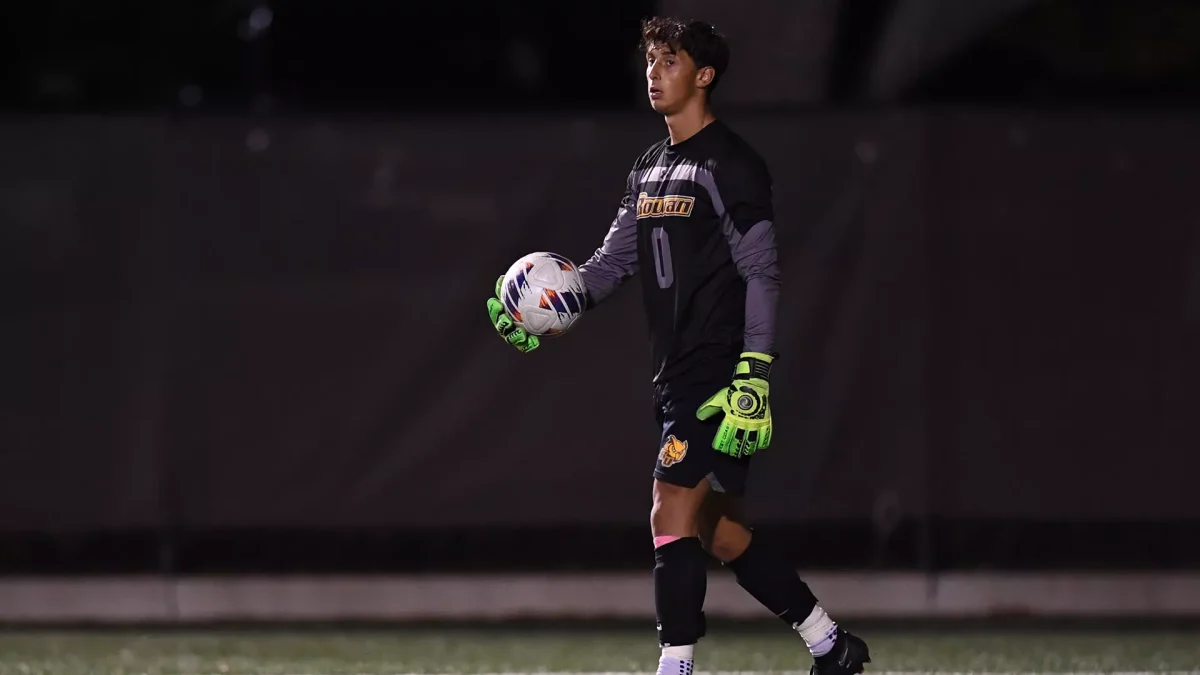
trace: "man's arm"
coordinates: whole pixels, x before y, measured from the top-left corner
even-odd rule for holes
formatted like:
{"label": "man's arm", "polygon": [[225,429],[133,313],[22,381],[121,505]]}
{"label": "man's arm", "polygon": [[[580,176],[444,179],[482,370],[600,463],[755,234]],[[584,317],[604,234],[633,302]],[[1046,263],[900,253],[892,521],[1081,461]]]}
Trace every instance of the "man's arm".
{"label": "man's arm", "polygon": [[732,258],[746,286],[744,351],[773,355],[775,347],[777,303],[780,291],[780,278],[775,238],[771,177],[765,166],[747,163],[718,168],[714,176],[719,195],[726,212],[724,221]]}
{"label": "man's arm", "polygon": [[744,351],[771,354],[775,352],[776,316],[780,285],[773,221],[764,220],[752,225],[743,235],[736,232],[730,238],[731,252],[736,266],[746,285]]}
{"label": "man's arm", "polygon": [[709,187],[716,211],[721,215],[732,258],[746,286],[744,339],[742,353],[735,367],[731,385],[715,394],[697,409],[697,418],[704,420],[719,414],[724,414],[711,445],[715,450],[734,457],[748,456],[771,445],[773,428],[769,399],[769,383],[771,364],[775,358],[776,309],[780,285],[774,234],[770,176],[765,166],[755,159],[739,158],[726,165],[714,167]]}
{"label": "man's arm", "polygon": [[588,296],[588,307],[592,308],[604,301],[627,279],[637,273],[637,232],[636,199],[632,193],[632,172],[616,216],[612,222],[600,248],[578,269],[584,280]]}

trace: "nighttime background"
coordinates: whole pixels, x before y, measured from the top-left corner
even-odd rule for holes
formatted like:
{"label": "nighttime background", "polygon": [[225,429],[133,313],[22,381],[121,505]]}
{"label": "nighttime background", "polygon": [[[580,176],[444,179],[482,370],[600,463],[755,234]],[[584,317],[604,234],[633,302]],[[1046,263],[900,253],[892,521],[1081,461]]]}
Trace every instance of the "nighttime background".
{"label": "nighttime background", "polygon": [[523,357],[497,341],[483,315],[494,278],[522,253],[549,249],[582,261],[601,243],[631,160],[666,132],[645,101],[637,22],[656,11],[708,17],[729,34],[734,58],[716,110],[766,156],[774,176],[784,277],[775,446],[762,457],[751,483],[750,512],[797,562],[812,569],[881,571],[1194,570],[1200,563],[1200,500],[1192,496],[1200,466],[1200,245],[1194,162],[1200,147],[1200,6],[1180,0],[798,2],[634,1],[585,3],[171,2],[7,2],[0,23],[0,254],[9,283],[0,372],[5,394],[0,435],[0,573],[8,575],[646,570],[650,473],[656,451],[644,325],[635,281],[565,338]]}

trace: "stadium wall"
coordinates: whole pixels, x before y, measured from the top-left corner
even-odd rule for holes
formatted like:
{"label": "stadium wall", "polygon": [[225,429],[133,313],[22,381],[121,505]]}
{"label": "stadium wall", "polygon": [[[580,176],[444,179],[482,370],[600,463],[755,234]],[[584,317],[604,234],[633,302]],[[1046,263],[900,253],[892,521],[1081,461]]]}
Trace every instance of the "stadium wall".
{"label": "stadium wall", "polygon": [[[512,353],[489,332],[481,306],[497,274],[522,252],[550,249],[581,261],[601,242],[632,159],[664,132],[652,115],[630,114],[475,119],[11,117],[0,123],[0,218],[5,223],[4,266],[19,281],[5,327],[7,400],[0,432],[0,571],[16,580],[116,574],[240,574],[619,573],[645,566],[649,474],[657,438],[649,404],[647,349],[636,289],[627,289],[584,320],[577,332],[526,358]],[[749,507],[762,529],[808,569],[917,575],[945,601],[947,574],[1200,570],[1200,501],[1191,497],[1200,448],[1200,253],[1193,168],[1200,144],[1196,120],[1169,114],[941,110],[729,115],[773,167],[786,293],[781,326],[783,353],[774,380],[778,444],[758,460]]]}

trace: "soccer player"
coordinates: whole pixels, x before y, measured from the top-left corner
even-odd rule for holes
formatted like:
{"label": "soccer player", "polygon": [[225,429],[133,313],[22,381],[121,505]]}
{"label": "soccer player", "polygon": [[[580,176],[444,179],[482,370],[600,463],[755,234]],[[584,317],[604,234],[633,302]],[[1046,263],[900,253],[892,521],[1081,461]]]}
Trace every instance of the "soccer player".
{"label": "soccer player", "polygon": [[[725,39],[710,24],[658,17],[642,22],[649,105],[665,118],[669,137],[651,146],[633,164],[617,214],[601,246],[579,270],[587,285],[589,309],[602,303],[625,281],[641,270],[644,305],[651,332],[656,412],[663,434],[654,473],[651,527],[655,549],[654,588],[660,647],[659,675],[691,675],[695,645],[705,633],[706,554],[718,558],[754,598],[798,632],[814,657],[813,675],[859,674],[870,660],[865,642],[835,624],[797,573],[747,526],[738,506],[753,455],[771,444],[772,425],[769,396],[770,368],[776,357],[775,330],[779,281],[774,234],[771,177],[763,158],[713,113],[709,100],[727,67],[730,53]],[[498,296],[488,300],[489,316],[500,335],[523,353],[538,348],[539,340],[514,324],[505,312]]]}

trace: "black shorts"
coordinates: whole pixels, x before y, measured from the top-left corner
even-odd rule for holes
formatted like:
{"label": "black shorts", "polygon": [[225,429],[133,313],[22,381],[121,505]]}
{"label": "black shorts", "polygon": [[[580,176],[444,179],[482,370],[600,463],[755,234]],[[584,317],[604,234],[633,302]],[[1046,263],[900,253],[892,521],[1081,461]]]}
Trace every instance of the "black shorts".
{"label": "black shorts", "polygon": [[696,416],[697,409],[711,396],[729,385],[728,374],[724,380],[715,380],[706,384],[689,384],[681,386],[657,385],[654,391],[656,417],[662,429],[654,477],[666,483],[692,488],[706,479],[714,491],[735,496],[744,495],[751,457],[733,458],[714,449],[712,445],[722,418],[721,413],[701,422]]}

